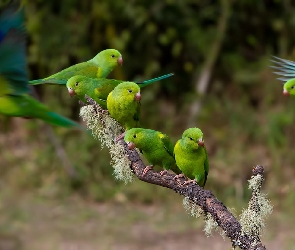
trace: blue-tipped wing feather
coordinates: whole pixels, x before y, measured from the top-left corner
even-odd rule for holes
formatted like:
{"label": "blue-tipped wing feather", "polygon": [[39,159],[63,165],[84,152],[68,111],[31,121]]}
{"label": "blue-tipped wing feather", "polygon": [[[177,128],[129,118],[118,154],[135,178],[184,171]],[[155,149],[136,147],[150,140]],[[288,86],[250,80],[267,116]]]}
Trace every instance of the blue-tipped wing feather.
{"label": "blue-tipped wing feather", "polygon": [[5,82],[9,85],[8,87],[12,94],[19,94],[28,93],[29,89],[27,83],[26,60],[25,33],[23,23],[24,15],[23,10],[16,11],[17,6],[13,5],[5,9],[0,12],[0,68],[0,76],[8,81]]}
{"label": "blue-tipped wing feather", "polygon": [[295,78],[295,62],[277,57],[275,56],[272,57],[277,60],[272,60],[270,61],[276,64],[275,66],[269,66],[272,68],[276,70],[278,71],[273,72],[273,73],[284,77],[277,78],[277,79],[282,81],[285,82],[294,78]]}

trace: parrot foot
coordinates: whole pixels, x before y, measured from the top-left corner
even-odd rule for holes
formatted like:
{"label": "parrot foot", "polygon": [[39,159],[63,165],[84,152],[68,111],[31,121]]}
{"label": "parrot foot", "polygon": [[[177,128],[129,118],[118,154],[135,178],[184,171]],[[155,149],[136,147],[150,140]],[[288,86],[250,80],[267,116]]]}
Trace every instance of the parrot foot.
{"label": "parrot foot", "polygon": [[123,133],[116,138],[115,141],[116,142],[117,142],[123,139],[125,135],[126,132]]}
{"label": "parrot foot", "polygon": [[167,173],[169,172],[167,170],[163,170],[159,172],[161,176],[162,176]]}
{"label": "parrot foot", "polygon": [[195,179],[192,180],[190,179],[186,181],[182,184],[185,185],[192,183],[195,183],[196,185],[196,183]]}
{"label": "parrot foot", "polygon": [[175,180],[186,176],[183,174],[177,174],[179,175],[175,175],[173,179]]}
{"label": "parrot foot", "polygon": [[183,174],[177,174],[179,175],[175,175],[173,179],[174,180],[176,180],[179,185],[181,184],[179,180],[179,178],[183,178],[181,177],[185,178],[185,175]]}
{"label": "parrot foot", "polygon": [[143,171],[143,175],[142,173],[143,177],[149,170],[153,169],[153,168],[152,164],[151,166],[146,166]]}

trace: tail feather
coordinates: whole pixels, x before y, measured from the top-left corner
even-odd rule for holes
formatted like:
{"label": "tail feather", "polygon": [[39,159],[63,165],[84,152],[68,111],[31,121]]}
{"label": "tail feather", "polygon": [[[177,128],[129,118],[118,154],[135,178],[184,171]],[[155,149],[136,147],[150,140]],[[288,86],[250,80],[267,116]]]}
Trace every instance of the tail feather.
{"label": "tail feather", "polygon": [[76,122],[69,119],[65,117],[54,112],[48,111],[50,112],[47,112],[46,116],[43,116],[42,119],[47,122],[51,124],[60,126],[69,128],[70,127],[76,127],[80,129],[81,130],[86,130],[85,128]]}
{"label": "tail feather", "polygon": [[174,73],[170,73],[168,74],[167,74],[154,78],[140,82],[136,81],[134,82],[137,83],[140,87],[144,87],[149,85],[157,81],[159,81],[170,77],[174,75]]}
{"label": "tail feather", "polygon": [[29,81],[29,84],[32,85],[49,84],[55,84],[62,85],[66,85],[67,81],[65,80],[50,78],[52,79],[41,79],[33,80]]}

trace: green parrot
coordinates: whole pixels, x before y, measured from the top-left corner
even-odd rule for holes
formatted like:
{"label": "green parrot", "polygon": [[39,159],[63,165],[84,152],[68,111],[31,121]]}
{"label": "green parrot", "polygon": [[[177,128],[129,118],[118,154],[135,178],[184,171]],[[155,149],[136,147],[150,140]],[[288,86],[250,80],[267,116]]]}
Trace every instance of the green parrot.
{"label": "green parrot", "polygon": [[92,78],[105,78],[118,64],[122,65],[123,61],[122,56],[118,50],[112,49],[107,49],[98,53],[95,57],[88,61],[76,64],[65,69],[57,73],[43,79],[33,80],[29,82],[31,85],[46,84],[44,83],[53,84],[58,84],[65,85],[68,79],[75,75],[83,75]]}
{"label": "green parrot", "polygon": [[30,96],[30,89],[28,83],[26,68],[26,53],[24,24],[23,9],[17,11],[16,5],[10,4],[0,12],[0,18],[0,113],[9,116],[14,116],[28,118],[38,118],[52,124],[67,127],[75,126],[81,128],[80,125],[58,114],[51,111],[45,106]]}
{"label": "green parrot", "polygon": [[136,83],[132,82],[122,82],[114,88],[113,92],[110,92],[107,98],[107,108],[111,116],[121,124],[126,130],[130,129],[134,127],[138,127],[139,122],[140,110],[140,101],[141,97],[140,92],[140,87]]}
{"label": "green parrot", "polygon": [[[85,76],[77,75],[72,77],[68,80],[66,85],[68,89],[69,94],[72,96],[76,95],[80,100],[86,103],[85,94],[90,97],[105,109],[108,107],[106,101],[109,93],[118,85],[124,81],[120,80],[101,78],[90,78]],[[156,81],[169,77],[174,74],[170,73],[159,77],[144,81],[141,83],[137,83],[139,87],[144,87],[153,83]]]}
{"label": "green parrot", "polygon": [[286,96],[290,96],[288,95],[295,96],[295,62],[277,57],[273,56],[276,60],[273,60],[271,61],[277,64],[277,66],[270,66],[273,68],[280,71],[274,72],[274,73],[278,75],[283,76],[283,78],[278,78],[278,80],[285,82],[283,86],[283,94]]}
{"label": "green parrot", "polygon": [[204,187],[206,183],[207,177],[209,170],[209,165],[208,158],[205,146],[204,147],[203,135],[202,131],[198,128],[190,128],[185,130],[183,134],[181,139],[176,142],[174,149],[174,154],[177,166],[181,170],[183,174],[191,180],[185,182],[185,184],[195,181],[202,187]]}
{"label": "green parrot", "polygon": [[[181,172],[176,165],[173,153],[173,149],[174,147],[170,139],[167,135],[155,130],[139,128],[133,128],[125,132],[124,140],[127,144],[129,149],[132,149],[136,147],[142,152],[145,158],[146,158],[150,165],[145,168],[143,172],[144,176],[154,165],[158,165],[162,167],[167,171],[170,169],[177,174],[180,174]],[[162,174],[166,171],[161,171],[160,173]]]}

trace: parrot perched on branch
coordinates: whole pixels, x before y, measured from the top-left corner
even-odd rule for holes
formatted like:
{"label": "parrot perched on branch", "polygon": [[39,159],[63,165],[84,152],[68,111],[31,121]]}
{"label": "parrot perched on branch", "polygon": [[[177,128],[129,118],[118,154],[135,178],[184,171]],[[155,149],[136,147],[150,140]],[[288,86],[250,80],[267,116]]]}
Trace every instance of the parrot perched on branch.
{"label": "parrot perched on branch", "polygon": [[33,80],[29,82],[31,85],[46,84],[58,84],[65,85],[68,79],[76,75],[81,75],[86,76],[92,78],[105,78],[118,64],[122,66],[123,60],[122,56],[120,52],[114,49],[107,49],[98,53],[95,57],[88,61],[76,64],[69,67],[57,73],[47,77],[43,79]]}
{"label": "parrot perched on branch", "polygon": [[278,78],[278,80],[285,82],[283,88],[283,94],[286,96],[290,96],[288,95],[295,96],[295,62],[277,57],[273,56],[276,60],[273,60],[271,61],[277,64],[277,66],[270,66],[273,68],[280,71],[277,71],[273,73],[284,77],[282,77]]}
{"label": "parrot perched on branch", "polygon": [[3,114],[7,116],[12,116],[28,118],[39,118],[49,123],[61,126],[68,127],[74,126],[83,129],[80,125],[75,122],[49,110],[48,108],[30,96],[30,89],[28,83],[26,68],[26,51],[25,40],[24,17],[23,9],[17,10],[18,6],[12,3],[3,8],[0,13],[0,114]]}
{"label": "parrot perched on branch", "polygon": [[136,83],[132,82],[122,82],[114,88],[114,91],[110,92],[107,98],[107,108],[111,116],[121,124],[126,130],[130,129],[134,127],[138,127],[139,123],[140,111],[140,102],[141,98],[140,91],[140,87]]}
{"label": "parrot perched on branch", "polygon": [[138,148],[143,154],[145,158],[146,158],[150,165],[146,167],[143,173],[144,174],[155,165],[158,165],[164,168],[166,171],[170,169],[177,174],[180,174],[181,172],[176,165],[176,163],[173,154],[173,149],[174,147],[169,137],[161,132],[149,129],[139,128],[133,128],[125,132],[124,140],[128,145],[128,149]]}
{"label": "parrot perched on branch", "polygon": [[[80,100],[86,103],[85,96],[86,95],[90,97],[100,105],[104,109],[108,108],[107,107],[106,101],[109,93],[118,85],[124,81],[120,80],[101,78],[90,78],[85,76],[78,75],[71,77],[68,81],[66,85],[68,89],[69,94],[72,96],[76,95]],[[158,81],[173,75],[174,74],[170,73],[159,77],[144,81],[140,83],[137,83],[139,87],[144,87],[149,85],[156,81]]]}
{"label": "parrot perched on branch", "polygon": [[204,187],[206,183],[207,177],[209,170],[209,165],[207,153],[205,146],[204,147],[203,135],[202,131],[198,128],[190,128],[185,130],[183,134],[181,139],[176,142],[174,149],[174,154],[177,166],[186,177],[190,179],[187,183],[195,181],[202,187]]}

